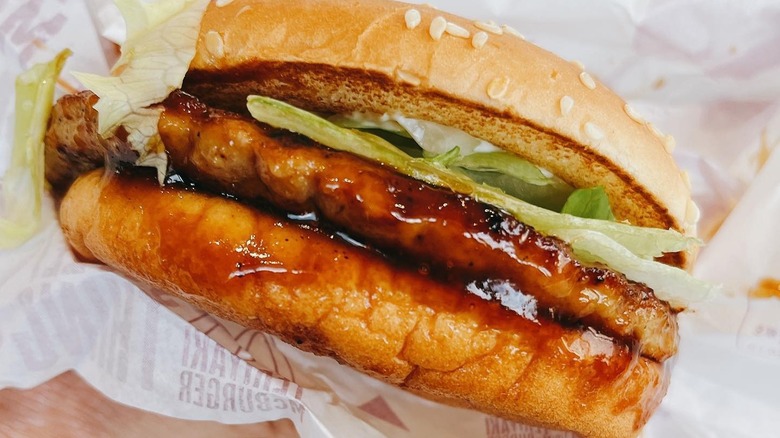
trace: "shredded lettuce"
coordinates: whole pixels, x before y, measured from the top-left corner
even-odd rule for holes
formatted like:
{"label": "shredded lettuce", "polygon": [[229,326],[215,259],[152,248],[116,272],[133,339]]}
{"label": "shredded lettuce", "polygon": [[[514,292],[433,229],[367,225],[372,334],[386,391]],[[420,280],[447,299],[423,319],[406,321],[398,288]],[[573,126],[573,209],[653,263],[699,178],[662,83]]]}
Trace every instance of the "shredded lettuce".
{"label": "shredded lettuce", "polygon": [[536,166],[527,161],[520,158],[513,154],[502,151],[498,152],[489,152],[475,153],[465,156],[451,164],[468,170],[484,172],[489,171],[502,173],[524,181],[530,184],[539,186],[551,184],[553,177],[546,175]]}
{"label": "shredded lettuce", "polygon": [[[570,244],[577,254],[589,254],[592,260],[597,260],[637,281],[643,281],[654,290],[664,290],[665,295],[681,302],[709,295],[712,287],[695,279],[682,270],[664,265],[652,260],[666,253],[682,251],[699,243],[697,239],[669,230],[636,227],[628,224],[595,219],[589,219],[553,212],[508,195],[497,188],[477,183],[465,176],[449,169],[438,161],[411,157],[380,137],[362,131],[340,127],[323,118],[280,101],[260,96],[248,96],[247,107],[252,116],[259,121],[280,128],[296,132],[331,148],[348,152],[382,163],[402,173],[435,186],[445,187],[457,192],[471,196],[480,201],[502,208],[524,223],[528,224],[545,234],[557,236]],[[648,276],[640,280],[635,276],[640,269],[627,269],[626,255],[630,255],[630,260],[644,269],[648,266],[657,266],[654,272],[675,272],[676,287],[658,276]],[[595,238],[582,239],[583,232],[589,237],[599,236]],[[457,145],[442,152],[452,152]]]}
{"label": "shredded lettuce", "polygon": [[127,38],[122,47],[122,55],[112,69],[113,76],[102,76],[84,73],[73,73],[81,82],[100,97],[95,107],[98,112],[98,130],[101,135],[106,136],[122,125],[129,133],[129,142],[139,154],[138,165],[149,165],[157,168],[158,178],[162,181],[167,170],[167,161],[156,127],[161,112],[148,107],[164,100],[170,93],[181,86],[190,63],[194,56],[202,17],[209,0],[165,0],[147,3],[143,0],[116,0],[127,25]]}
{"label": "shredded lettuce", "polygon": [[433,185],[449,188],[454,191],[473,196],[483,202],[500,207],[513,214],[520,220],[547,234],[551,234],[557,229],[581,229],[598,231],[618,242],[640,257],[650,259],[661,256],[665,253],[682,251],[699,243],[698,239],[684,236],[676,231],[638,227],[623,223],[582,218],[553,212],[533,205],[508,195],[493,187],[476,183],[467,177],[451,170],[435,161],[410,157],[382,138],[360,131],[340,127],[314,114],[277,100],[261,96],[248,96],[248,109],[254,118],[264,123],[301,134],[332,148],[349,152],[387,165],[402,173]]}
{"label": "shredded lettuce", "polygon": [[486,141],[476,138],[461,130],[432,122],[395,115],[353,112],[329,117],[328,120],[342,127],[366,130],[388,140],[408,154],[417,157],[423,156],[467,176],[474,181],[496,187],[510,195],[544,208],[559,212],[575,189],[559,178],[514,154],[506,152]]}
{"label": "shredded lettuce", "polygon": [[[562,180],[546,172],[529,162],[513,154],[503,151],[499,152],[476,152],[454,161],[449,167],[467,175],[474,181],[500,189],[507,194],[540,207],[554,211],[561,211],[574,189]],[[600,218],[595,216],[581,216],[585,217]]]}
{"label": "shredded lettuce", "polygon": [[388,114],[381,115],[361,112],[354,112],[350,113],[338,114],[328,117],[329,121],[341,127],[368,130],[380,130],[393,133],[408,138],[412,138],[404,127],[399,124],[393,117]]}
{"label": "shredded lettuce", "polygon": [[459,151],[461,156],[467,156],[477,152],[497,152],[502,150],[486,141],[478,139],[461,130],[436,123],[402,116],[398,114],[377,114],[361,112],[353,112],[345,114],[340,114],[330,117],[329,121],[341,127],[358,129],[381,130],[405,137],[413,139],[419,147],[423,149],[428,157],[438,156],[450,152],[456,147]]}
{"label": "shredded lettuce", "polygon": [[570,243],[574,253],[579,260],[588,263],[596,262],[606,264],[615,270],[622,273],[629,279],[646,284],[651,287],[657,297],[668,302],[675,308],[683,308],[692,302],[702,301],[718,291],[719,287],[697,279],[680,269],[650,260],[640,258],[635,255],[603,234],[593,231],[578,229],[558,230],[558,237]]}
{"label": "shredded lettuce", "polygon": [[17,77],[15,85],[15,115],[14,142],[10,165],[3,178],[3,197],[5,201],[4,217],[0,217],[0,248],[11,248],[22,244],[35,234],[41,222],[41,208],[45,182],[44,167],[44,136],[52,105],[57,79],[67,59],[72,53],[68,50],[64,50],[49,62],[37,64]]}
{"label": "shredded lettuce", "polygon": [[496,152],[501,151],[501,149],[486,141],[476,138],[461,130],[443,125],[433,122],[409,118],[399,115],[395,115],[390,117],[397,122],[426,152],[436,155],[444,153],[457,146],[463,156],[467,156],[477,152]]}
{"label": "shredded lettuce", "polygon": [[569,185],[564,182],[559,180],[546,185],[536,185],[517,177],[500,172],[483,170],[479,171],[474,171],[458,167],[453,167],[453,170],[460,171],[476,182],[498,188],[509,195],[545,209],[557,212],[561,211],[573,189]]}

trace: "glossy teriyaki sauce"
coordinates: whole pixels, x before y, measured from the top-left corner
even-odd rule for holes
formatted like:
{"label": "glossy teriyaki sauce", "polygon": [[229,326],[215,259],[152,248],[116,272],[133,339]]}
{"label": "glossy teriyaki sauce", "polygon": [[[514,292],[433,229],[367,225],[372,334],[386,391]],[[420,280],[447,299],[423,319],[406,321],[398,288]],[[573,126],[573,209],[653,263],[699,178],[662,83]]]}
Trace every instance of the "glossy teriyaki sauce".
{"label": "glossy teriyaki sauce", "polygon": [[[649,398],[664,379],[644,368],[661,366],[639,358],[636,349],[590,329],[563,326],[541,315],[529,318],[507,308],[504,296],[512,296],[499,282],[474,287],[421,275],[418,268],[329,232],[311,217],[300,218],[249,207],[221,196],[196,193],[191,182],[159,187],[153,177],[123,174],[108,178],[101,197],[119,200],[111,209],[99,207],[96,216],[110,215],[104,222],[118,238],[109,244],[133,247],[133,258],[145,259],[140,272],[127,272],[142,279],[155,277],[154,272],[161,271],[181,290],[198,290],[208,300],[223,303],[234,309],[239,320],[256,321],[259,326],[318,353],[318,339],[333,341],[330,323],[355,324],[357,333],[368,331],[398,358],[401,376],[408,365],[449,372],[478,363],[489,353],[506,367],[520,373],[555,372],[572,387],[566,390],[578,395],[583,410],[602,390],[621,391],[622,404],[614,408],[616,414],[626,410],[636,411],[638,418],[658,402]],[[522,378],[517,377],[506,396],[524,391]],[[146,230],[142,233],[129,233],[131,228]],[[430,356],[430,349],[435,347],[439,355]],[[494,299],[479,297],[489,293]]]}
{"label": "glossy teriyaki sauce", "polygon": [[329,228],[348,235],[350,240],[379,249],[397,263],[412,265],[440,281],[464,285],[463,290],[475,292],[484,299],[497,299],[528,318],[540,314],[565,324],[593,326],[602,332],[642,345],[643,353],[660,360],[674,354],[676,347],[676,325],[673,312],[645,286],[627,281],[624,277],[607,269],[583,266],[573,258],[568,247],[556,239],[544,236],[504,212],[476,201],[469,197],[433,187],[352,155],[323,148],[304,138],[264,127],[234,114],[209,109],[188,95],[176,94],[168,100],[160,124],[160,132],[174,167],[213,190],[230,192],[244,200],[266,203],[296,215],[316,214]]}

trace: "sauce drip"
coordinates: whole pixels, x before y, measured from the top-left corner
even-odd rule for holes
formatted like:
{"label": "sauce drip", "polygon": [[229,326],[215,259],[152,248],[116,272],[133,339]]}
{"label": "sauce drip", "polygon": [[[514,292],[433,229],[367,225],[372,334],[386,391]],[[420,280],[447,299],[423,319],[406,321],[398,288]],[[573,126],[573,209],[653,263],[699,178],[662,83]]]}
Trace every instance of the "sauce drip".
{"label": "sauce drip", "polygon": [[772,278],[763,278],[754,288],[750,290],[748,294],[750,298],[757,299],[763,299],[776,298],[780,299],[780,280]]}

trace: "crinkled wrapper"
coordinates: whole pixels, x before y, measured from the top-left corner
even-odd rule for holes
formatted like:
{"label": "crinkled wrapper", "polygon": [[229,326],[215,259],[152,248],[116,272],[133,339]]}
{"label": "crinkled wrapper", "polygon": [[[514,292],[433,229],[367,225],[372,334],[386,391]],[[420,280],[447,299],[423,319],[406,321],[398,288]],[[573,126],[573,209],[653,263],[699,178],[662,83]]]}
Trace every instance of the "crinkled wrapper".
{"label": "crinkled wrapper", "polygon": [[[694,270],[695,276],[724,285],[724,294],[680,315],[681,342],[668,395],[643,432],[644,437],[777,436],[780,432],[780,387],[776,376],[780,365],[780,300],[765,293],[780,276],[780,153],[774,152],[780,140],[780,3],[767,1],[654,2],[494,1],[478,2],[431,1],[434,6],[466,16],[509,24],[535,43],[568,59],[582,61],[592,74],[621,94],[644,117],[677,139],[676,159],[691,176],[695,199],[703,212],[698,230],[706,242]],[[72,369],[110,398],[126,404],[173,417],[239,424],[290,418],[302,436],[464,436],[494,438],[567,436],[424,400],[323,358],[299,351],[273,337],[213,317],[159,291],[142,290],[107,267],[77,262],[67,247],[56,222],[53,203],[49,199],[41,232],[21,248],[0,252],[0,387],[30,388]],[[9,165],[13,122],[13,79],[20,71],[68,46],[75,52],[60,82],[61,94],[80,87],[67,70],[105,73],[118,54],[112,42],[123,39],[123,23],[114,6],[102,0],[69,3],[66,9],[58,0],[14,1],[0,3],[0,172]]]}

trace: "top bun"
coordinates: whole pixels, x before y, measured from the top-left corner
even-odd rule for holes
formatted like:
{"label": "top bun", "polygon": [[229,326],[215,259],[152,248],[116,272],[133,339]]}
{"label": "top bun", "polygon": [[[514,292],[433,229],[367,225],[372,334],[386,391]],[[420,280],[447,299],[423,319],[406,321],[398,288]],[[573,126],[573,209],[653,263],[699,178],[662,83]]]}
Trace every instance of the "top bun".
{"label": "top bun", "polygon": [[[659,135],[652,127],[638,119],[625,102],[574,63],[568,62],[526,41],[510,28],[466,19],[425,6],[380,0],[348,2],[341,0],[218,0],[210,5],[204,17],[196,53],[183,87],[211,104],[244,111],[246,94],[260,94],[286,101],[310,110],[328,112],[368,111],[396,113],[455,127],[514,153],[550,171],[575,187],[604,186],[616,217],[637,225],[693,233],[697,213],[688,186]],[[680,255],[670,262],[684,266],[684,257]]]}

